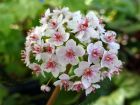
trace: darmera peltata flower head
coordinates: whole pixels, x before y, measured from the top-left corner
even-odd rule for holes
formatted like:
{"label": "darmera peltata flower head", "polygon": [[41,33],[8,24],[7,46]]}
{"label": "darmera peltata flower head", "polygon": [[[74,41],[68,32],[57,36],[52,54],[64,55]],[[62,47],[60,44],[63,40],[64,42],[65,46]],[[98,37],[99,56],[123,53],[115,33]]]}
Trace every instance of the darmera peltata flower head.
{"label": "darmera peltata flower head", "polygon": [[[96,92],[94,91],[100,87],[99,83],[104,80],[103,79],[107,78],[111,79],[112,76],[119,73],[121,70],[122,62],[118,58],[118,51],[120,46],[117,42],[117,34],[113,31],[109,30],[109,31],[105,29],[102,23],[100,18],[96,16],[96,15],[93,11],[89,11],[86,15],[82,15],[80,11],[73,12],[69,11],[69,8],[64,8],[60,9],[56,9],[52,11],[50,9],[46,10],[45,14],[40,20],[40,26],[37,26],[28,32],[28,35],[26,39],[25,46],[25,50],[22,51],[22,59],[26,65],[31,69],[34,74],[39,75],[43,75],[44,79],[46,78],[47,74],[51,76],[50,80],[53,80],[55,86],[59,86],[67,91],[71,90],[79,92],[80,91],[85,91],[86,96],[87,95],[92,92]],[[48,92],[50,89],[47,82],[47,85],[42,85],[41,90]]]}

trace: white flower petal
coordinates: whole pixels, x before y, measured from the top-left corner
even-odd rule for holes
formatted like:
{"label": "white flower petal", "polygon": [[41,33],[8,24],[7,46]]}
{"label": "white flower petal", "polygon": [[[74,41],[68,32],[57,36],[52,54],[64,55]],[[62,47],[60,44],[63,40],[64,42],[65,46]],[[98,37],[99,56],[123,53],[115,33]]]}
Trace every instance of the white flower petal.
{"label": "white flower petal", "polygon": [[60,85],[61,81],[62,80],[58,80],[53,83],[56,87],[57,86]]}
{"label": "white flower petal", "polygon": [[92,92],[94,90],[92,89],[94,88],[90,87],[85,90],[86,96]]}
{"label": "white flower petal", "polygon": [[76,42],[72,39],[71,39],[67,41],[66,46],[68,48],[75,48],[76,46]]}
{"label": "white flower petal", "polygon": [[75,75],[79,77],[83,75],[84,70],[82,70],[79,68],[78,68],[74,70]]}
{"label": "white flower petal", "polygon": [[65,74],[61,74],[59,77],[60,80],[69,80],[69,78],[70,80],[69,75]]}
{"label": "white flower petal", "polygon": [[89,68],[90,64],[90,63],[85,61],[81,61],[79,64],[79,68],[82,69],[84,69]]}
{"label": "white flower petal", "polygon": [[85,89],[89,88],[91,84],[87,78],[83,77],[82,78],[81,80],[83,85]]}
{"label": "white flower petal", "polygon": [[87,53],[90,54],[91,54],[94,47],[93,43],[90,43],[87,47]]}
{"label": "white flower petal", "polygon": [[56,69],[51,71],[53,76],[56,78],[58,77],[59,73],[60,72],[58,68],[54,68]]}
{"label": "white flower petal", "polygon": [[85,51],[83,47],[79,45],[75,48],[76,55],[79,56],[83,56],[85,53]]}
{"label": "white flower petal", "polygon": [[100,88],[100,85],[96,84],[93,84],[92,86],[97,89]]}

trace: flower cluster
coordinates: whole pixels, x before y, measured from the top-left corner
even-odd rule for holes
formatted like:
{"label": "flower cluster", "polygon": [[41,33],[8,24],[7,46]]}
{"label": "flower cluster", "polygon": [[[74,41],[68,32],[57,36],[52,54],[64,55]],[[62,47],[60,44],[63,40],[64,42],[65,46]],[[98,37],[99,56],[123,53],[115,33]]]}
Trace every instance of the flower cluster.
{"label": "flower cluster", "polygon": [[[51,11],[48,9],[40,20],[41,25],[36,27],[29,31],[27,36],[25,45],[25,49],[22,53],[22,59],[29,68],[37,75],[42,74],[45,78],[45,73],[51,73],[53,78],[56,78],[56,81],[54,83],[55,86],[59,86],[58,85],[66,90],[70,90],[79,92],[80,91],[85,90],[86,95],[94,91],[100,87],[99,83],[105,78],[111,78],[114,74],[118,74],[123,63],[118,59],[117,54],[120,47],[116,40],[116,33],[113,31],[108,31],[104,29],[104,25],[101,20],[96,16],[94,12],[90,11],[85,15],[81,15],[80,11],[74,12],[70,12],[68,8],[64,8],[62,9],[58,9]],[[49,91],[51,89],[46,85],[41,86],[41,90],[45,91]],[[68,70],[68,66],[70,66]]]}

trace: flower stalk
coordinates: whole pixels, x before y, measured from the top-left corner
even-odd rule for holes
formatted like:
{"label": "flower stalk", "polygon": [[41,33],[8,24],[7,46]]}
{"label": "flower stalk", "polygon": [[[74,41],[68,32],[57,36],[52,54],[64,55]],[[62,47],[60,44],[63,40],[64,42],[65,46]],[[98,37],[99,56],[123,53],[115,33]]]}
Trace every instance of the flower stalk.
{"label": "flower stalk", "polygon": [[56,86],[53,92],[46,105],[53,105],[60,91],[60,86]]}

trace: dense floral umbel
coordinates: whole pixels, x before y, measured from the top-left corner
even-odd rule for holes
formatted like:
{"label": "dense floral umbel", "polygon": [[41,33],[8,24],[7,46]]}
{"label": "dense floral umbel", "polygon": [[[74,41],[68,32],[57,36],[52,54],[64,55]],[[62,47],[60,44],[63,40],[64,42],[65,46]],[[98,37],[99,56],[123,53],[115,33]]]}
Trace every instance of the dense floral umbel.
{"label": "dense floral umbel", "polygon": [[[43,75],[45,80],[46,76],[44,72],[49,73],[53,76],[49,79],[55,78],[56,80],[53,85],[57,86],[58,85],[68,91],[70,90],[79,92],[85,90],[86,95],[92,92],[96,92],[94,91],[100,87],[99,83],[106,78],[112,79],[110,78],[115,74],[119,74],[122,63],[118,58],[117,54],[120,47],[116,40],[116,36],[117,36],[115,32],[110,30],[110,31],[105,30],[103,25],[100,20],[93,11],[88,12],[85,16],[80,13],[80,11],[74,12],[70,12],[68,8],[64,8],[62,9],[56,9],[51,12],[49,8],[40,20],[41,25],[34,28],[29,32],[27,38],[26,37],[25,49],[22,53],[22,59],[29,68],[32,69],[32,72],[37,75]],[[45,91],[49,91],[50,89],[47,85],[42,85],[41,90]],[[67,70],[66,69],[68,65],[71,65],[71,69]]]}

